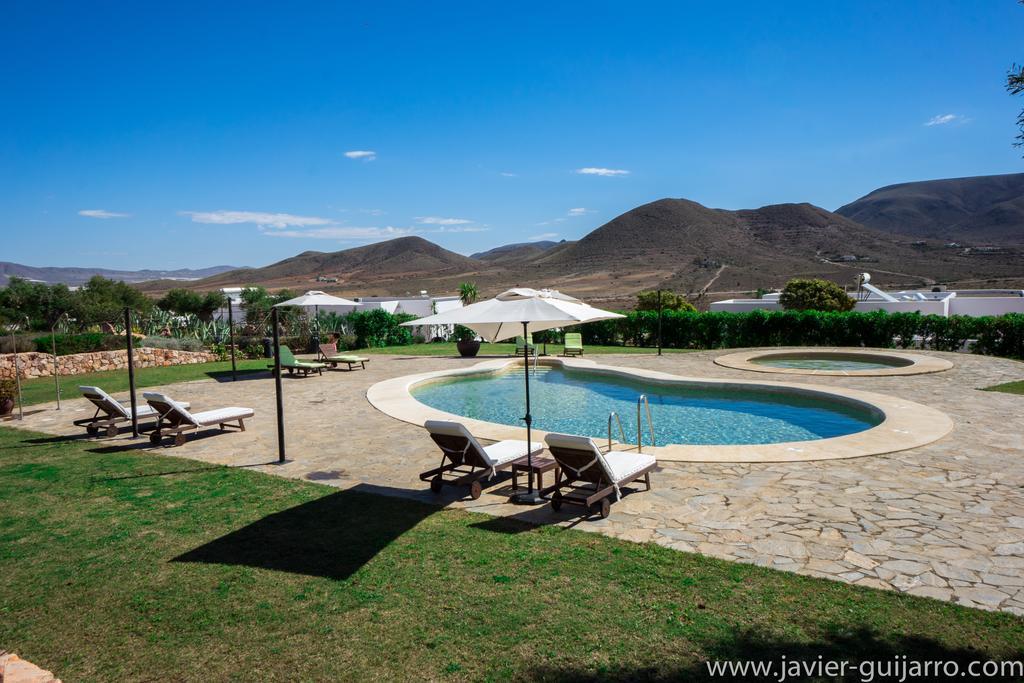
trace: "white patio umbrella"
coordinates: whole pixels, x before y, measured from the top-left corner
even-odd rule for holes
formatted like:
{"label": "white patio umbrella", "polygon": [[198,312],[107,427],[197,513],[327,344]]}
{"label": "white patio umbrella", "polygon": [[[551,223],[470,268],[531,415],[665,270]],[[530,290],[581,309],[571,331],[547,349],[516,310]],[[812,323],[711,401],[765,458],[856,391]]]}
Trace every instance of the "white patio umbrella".
{"label": "white patio umbrella", "polygon": [[323,291],[311,290],[302,295],[274,305],[276,307],[294,306],[307,308],[314,307],[314,318],[313,320],[314,328],[319,332],[318,314],[320,306],[352,306],[357,307],[362,305],[358,302],[327,294]]}
{"label": "white patio umbrella", "polygon": [[[620,314],[595,308],[575,298],[553,290],[538,290],[527,288],[513,288],[494,298],[402,324],[408,326],[460,324],[474,330],[487,341],[498,341],[522,334],[525,339],[534,332],[593,321],[625,317]],[[527,442],[532,443],[532,422],[529,387],[529,346],[524,344],[524,368],[526,413],[524,419],[527,430]],[[541,501],[533,489],[532,457],[528,446],[528,492],[515,497],[516,502],[536,503]]]}

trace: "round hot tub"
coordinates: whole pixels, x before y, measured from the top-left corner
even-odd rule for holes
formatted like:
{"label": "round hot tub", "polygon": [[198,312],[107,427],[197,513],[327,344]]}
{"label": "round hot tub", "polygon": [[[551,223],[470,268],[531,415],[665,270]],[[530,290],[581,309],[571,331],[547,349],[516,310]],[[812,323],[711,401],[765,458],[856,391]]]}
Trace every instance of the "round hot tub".
{"label": "round hot tub", "polygon": [[767,350],[763,349],[730,354],[716,358],[714,363],[726,367],[759,372],[835,376],[885,376],[922,374],[943,371],[954,366],[947,360],[928,355],[878,350],[842,349],[800,349]]}

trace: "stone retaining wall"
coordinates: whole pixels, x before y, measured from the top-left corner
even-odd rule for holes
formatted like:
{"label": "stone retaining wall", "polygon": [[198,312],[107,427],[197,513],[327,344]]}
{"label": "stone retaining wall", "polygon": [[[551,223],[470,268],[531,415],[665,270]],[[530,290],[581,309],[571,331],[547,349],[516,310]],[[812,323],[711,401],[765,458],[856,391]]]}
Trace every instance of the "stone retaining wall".
{"label": "stone retaining wall", "polygon": [[[127,369],[127,350],[111,350],[98,352],[66,355],[57,357],[59,375],[74,375],[92,372]],[[169,349],[144,347],[134,350],[135,368],[159,367],[186,364],[204,363],[217,360],[216,354],[205,352],[194,352]],[[53,377],[53,355],[36,352],[18,353],[19,374],[22,379],[45,377]],[[14,379],[14,354],[0,355],[0,379]]]}

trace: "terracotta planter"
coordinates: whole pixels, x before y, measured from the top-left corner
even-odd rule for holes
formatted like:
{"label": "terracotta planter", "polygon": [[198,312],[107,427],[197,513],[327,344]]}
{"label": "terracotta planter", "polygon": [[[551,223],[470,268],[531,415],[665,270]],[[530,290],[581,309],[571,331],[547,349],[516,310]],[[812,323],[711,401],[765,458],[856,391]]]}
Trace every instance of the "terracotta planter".
{"label": "terracotta planter", "polygon": [[0,416],[5,416],[11,414],[15,405],[15,400],[12,398],[6,398],[0,401]]}
{"label": "terracotta planter", "polygon": [[457,349],[462,357],[475,357],[479,351],[481,343],[475,340],[469,341],[457,341]]}

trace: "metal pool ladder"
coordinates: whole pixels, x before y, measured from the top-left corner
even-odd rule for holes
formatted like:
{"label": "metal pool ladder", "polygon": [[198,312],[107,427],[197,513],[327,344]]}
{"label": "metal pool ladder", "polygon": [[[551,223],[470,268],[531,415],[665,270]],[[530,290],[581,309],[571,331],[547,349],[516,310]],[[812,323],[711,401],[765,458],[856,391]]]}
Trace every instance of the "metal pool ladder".
{"label": "metal pool ladder", "polygon": [[614,410],[609,413],[607,426],[608,430],[608,450],[612,451],[612,418],[614,417],[617,424],[621,439],[620,443],[625,443],[626,439],[620,418]]}
{"label": "metal pool ladder", "polygon": [[637,400],[637,442],[638,452],[642,452],[642,432],[641,405],[645,406],[648,429],[650,436],[652,447],[656,446],[656,442],[654,428],[649,403],[645,394],[641,394]]}

